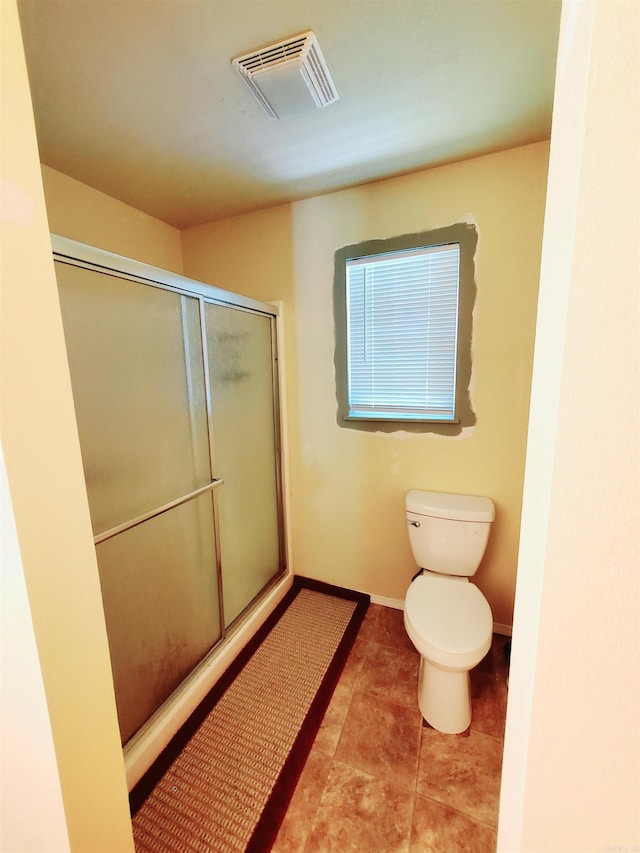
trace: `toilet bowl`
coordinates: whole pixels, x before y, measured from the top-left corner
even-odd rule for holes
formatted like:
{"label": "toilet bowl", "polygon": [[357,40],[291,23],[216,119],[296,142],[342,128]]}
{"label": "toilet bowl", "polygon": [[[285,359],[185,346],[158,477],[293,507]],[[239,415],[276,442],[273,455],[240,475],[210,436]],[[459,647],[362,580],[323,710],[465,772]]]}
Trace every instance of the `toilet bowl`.
{"label": "toilet bowl", "polygon": [[407,633],[421,657],[418,693],[418,703],[422,716],[433,728],[446,733],[461,733],[469,727],[471,720],[469,671],[481,661],[491,647],[493,621],[490,606],[481,591],[467,579],[475,573],[485,551],[490,527],[495,515],[494,504],[487,498],[415,491],[407,495],[407,519],[413,553],[422,571],[411,583],[405,599],[404,622]]}
{"label": "toilet bowl", "polygon": [[448,733],[457,733],[467,730],[471,720],[469,671],[481,661],[491,646],[493,624],[490,606],[478,588],[464,579],[459,581],[423,573],[410,585],[405,601],[404,622],[407,633],[421,657],[418,694],[418,704],[423,718],[437,730]]}

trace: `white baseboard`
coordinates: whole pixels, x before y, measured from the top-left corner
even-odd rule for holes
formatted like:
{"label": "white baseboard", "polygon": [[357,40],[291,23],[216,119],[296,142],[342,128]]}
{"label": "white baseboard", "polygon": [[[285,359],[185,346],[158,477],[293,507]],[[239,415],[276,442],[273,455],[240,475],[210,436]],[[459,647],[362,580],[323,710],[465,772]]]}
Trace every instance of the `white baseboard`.
{"label": "white baseboard", "polygon": [[404,610],[404,601],[383,596],[372,594],[370,596],[371,603],[376,604],[399,610]]}

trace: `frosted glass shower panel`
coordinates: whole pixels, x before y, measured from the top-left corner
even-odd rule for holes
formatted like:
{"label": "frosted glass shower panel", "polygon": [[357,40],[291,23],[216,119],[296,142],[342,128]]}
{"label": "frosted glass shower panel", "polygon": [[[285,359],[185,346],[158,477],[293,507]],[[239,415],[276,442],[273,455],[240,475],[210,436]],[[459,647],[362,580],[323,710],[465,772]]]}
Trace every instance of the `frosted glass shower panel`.
{"label": "frosted glass shower panel", "polygon": [[96,546],[122,742],[126,742],[203,658],[221,637],[214,537],[212,495],[207,493],[112,538]]}
{"label": "frosted glass shower panel", "polygon": [[57,262],[56,269],[94,535],[163,505],[210,482],[210,472],[203,360],[198,299],[159,288]]}
{"label": "frosted glass shower panel", "polygon": [[205,313],[212,410],[213,470],[215,477],[224,478],[224,486],[217,491],[217,501],[222,571],[225,624],[229,625],[282,568],[278,506],[277,461],[272,340],[272,318],[257,313],[206,303]]}

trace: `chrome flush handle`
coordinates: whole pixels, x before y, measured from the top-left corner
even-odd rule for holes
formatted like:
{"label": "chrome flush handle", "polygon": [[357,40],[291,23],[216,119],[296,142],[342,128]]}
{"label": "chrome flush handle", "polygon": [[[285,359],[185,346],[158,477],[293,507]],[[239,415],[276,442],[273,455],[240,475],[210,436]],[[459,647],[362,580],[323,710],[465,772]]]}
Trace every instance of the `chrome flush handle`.
{"label": "chrome flush handle", "polygon": [[420,527],[420,523],[419,521],[411,520],[407,519],[407,524],[418,528]]}

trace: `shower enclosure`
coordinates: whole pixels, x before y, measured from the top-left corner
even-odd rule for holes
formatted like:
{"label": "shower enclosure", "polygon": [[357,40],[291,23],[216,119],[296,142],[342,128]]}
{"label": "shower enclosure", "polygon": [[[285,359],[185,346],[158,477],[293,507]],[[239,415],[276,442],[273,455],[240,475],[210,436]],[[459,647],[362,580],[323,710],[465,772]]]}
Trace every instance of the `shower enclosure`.
{"label": "shower enclosure", "polygon": [[54,259],[107,629],[122,742],[128,744],[212,654],[266,591],[285,573],[278,401],[276,308],[54,236]]}

